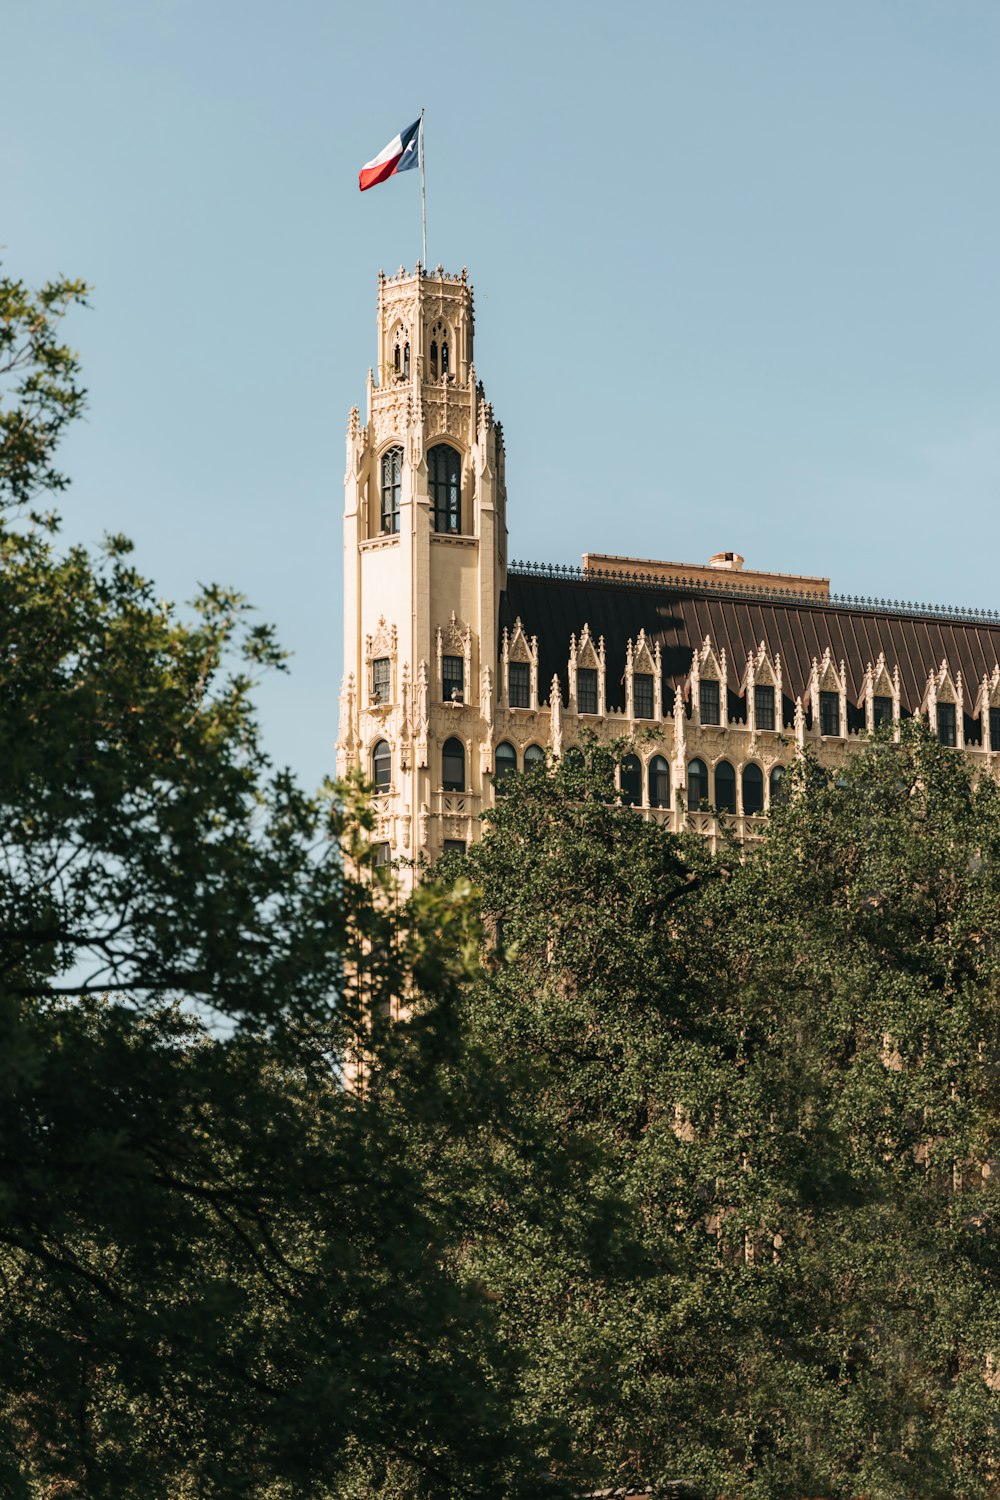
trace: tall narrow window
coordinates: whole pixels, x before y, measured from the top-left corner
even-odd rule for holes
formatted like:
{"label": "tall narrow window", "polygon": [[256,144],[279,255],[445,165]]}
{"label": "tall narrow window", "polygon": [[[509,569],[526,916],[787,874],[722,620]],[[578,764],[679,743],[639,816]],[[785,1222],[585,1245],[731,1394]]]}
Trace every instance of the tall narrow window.
{"label": "tall narrow window", "polygon": [[707,806],[709,801],[709,790],[707,769],[703,761],[696,758],[689,763],[688,770],[688,811],[698,811]]}
{"label": "tall narrow window", "polygon": [[764,808],[764,786],[763,773],[760,767],[751,762],[746,764],[743,769],[742,775],[743,815],[750,816],[762,813]]}
{"label": "tall narrow window", "polygon": [[391,701],[391,666],[389,658],[380,658],[372,661],[372,672],[371,701],[373,705],[385,705]]}
{"label": "tall narrow window", "polygon": [[398,343],[395,344],[393,357],[394,371],[397,376],[400,374],[401,365],[400,356],[400,347]]}
{"label": "tall narrow window", "polygon": [[775,730],[775,691],[773,687],[759,685],[754,688],[755,723],[757,730]]}
{"label": "tall narrow window", "polygon": [[464,658],[445,654],[442,658],[442,698],[444,702],[462,702],[464,698]]}
{"label": "tall narrow window", "polygon": [[989,712],[990,746],[993,751],[1000,751],[1000,707],[990,707]]}
{"label": "tall narrow window", "polygon": [[376,868],[387,868],[391,863],[391,851],[389,842],[377,842],[372,845],[373,857],[373,863]]}
{"label": "tall narrow window", "polygon": [[441,374],[446,376],[449,372],[449,347],[446,338],[441,345]]}
{"label": "tall narrow window", "polygon": [[457,534],[461,532],[461,459],[457,451],[447,445],[439,444],[428,451],[427,458],[430,496],[433,508],[434,530],[440,533]]}
{"label": "tall narrow window", "polygon": [[821,691],[819,696],[820,700],[820,731],[822,736],[839,736],[841,732],[840,725],[840,705],[839,694],[835,692]]}
{"label": "tall narrow window", "polygon": [[650,762],[648,775],[649,779],[649,803],[650,807],[665,808],[670,807],[670,785],[669,764],[663,756],[657,755]]}
{"label": "tall narrow window", "polygon": [[526,747],[524,754],[524,761],[525,769],[545,764],[545,752],[543,748],[535,743]]}
{"label": "tall narrow window", "polygon": [[769,786],[770,806],[773,808],[785,802],[787,798],[787,791],[783,785],[785,773],[785,767],[776,764],[771,770],[769,780]]}
{"label": "tall narrow window", "polygon": [[410,371],[410,346],[408,342],[404,344],[403,359],[403,373],[404,377],[409,377]]}
{"label": "tall narrow window", "polygon": [[624,756],[620,766],[620,786],[622,802],[627,805],[637,805],[642,803],[642,768],[638,757],[633,754]]}
{"label": "tall narrow window", "polygon": [[510,707],[525,708],[530,707],[530,666],[526,663],[510,662],[508,668],[508,679],[509,703]]}
{"label": "tall narrow window", "polygon": [[956,706],[952,703],[946,703],[938,702],[937,707],[937,732],[939,740],[943,745],[952,747],[956,746]]}
{"label": "tall narrow window", "polygon": [[494,783],[498,788],[506,777],[517,770],[517,753],[515,747],[506,741],[497,746],[495,753],[494,770]]}
{"label": "tall narrow window", "polygon": [[635,718],[653,719],[654,702],[653,695],[653,678],[652,674],[637,673],[633,674],[633,706]]}
{"label": "tall narrow window", "polygon": [[701,679],[699,685],[699,700],[700,720],[702,724],[715,725],[720,724],[720,683],[713,679]]}
{"label": "tall narrow window", "polygon": [[578,712],[585,714],[596,714],[598,710],[598,674],[596,668],[577,668],[577,694]]}
{"label": "tall narrow window", "polygon": [[883,696],[874,696],[873,701],[873,727],[877,729],[880,725],[892,723],[893,715],[893,701],[891,697]]}
{"label": "tall narrow window", "polygon": [[722,760],[715,765],[715,805],[719,811],[730,813],[736,813],[737,809],[736,780],[736,773],[733,767],[729,762]]}
{"label": "tall narrow window", "polygon": [[461,792],[465,790],[465,764],[464,747],[459,739],[452,737],[445,741],[442,752],[442,786],[444,791]]}
{"label": "tall narrow window", "polygon": [[430,344],[430,370],[432,378],[436,379],[438,372],[438,346],[436,340],[432,340]]}
{"label": "tall narrow window", "polygon": [[396,534],[399,530],[399,523],[403,451],[402,447],[393,447],[384,454],[381,461],[381,530],[383,534]]}
{"label": "tall narrow window", "polygon": [[391,750],[387,741],[379,740],[374,747],[372,753],[372,777],[376,790],[380,792],[390,789],[392,781],[392,769]]}

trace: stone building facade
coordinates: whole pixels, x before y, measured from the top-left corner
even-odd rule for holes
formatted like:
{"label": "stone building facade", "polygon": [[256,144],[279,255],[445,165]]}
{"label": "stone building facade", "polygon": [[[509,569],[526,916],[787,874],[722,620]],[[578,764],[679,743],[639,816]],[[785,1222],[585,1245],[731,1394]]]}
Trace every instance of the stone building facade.
{"label": "stone building facade", "polygon": [[619,768],[620,793],[647,817],[715,839],[724,822],[743,840],[759,837],[786,768],[807,743],[833,768],[845,763],[875,725],[923,714],[944,742],[1000,770],[1000,615],[832,596],[828,579],[748,571],[738,553],[719,553],[702,566],[586,554],[580,567],[549,567],[508,562],[503,435],[475,371],[473,292],[467,277],[419,268],[378,278],[377,371],[369,370],[365,422],[355,407],[348,423],[344,529],[345,662],[340,702],[338,771],[361,766],[375,785],[376,840],[381,858],[420,862],[479,837],[479,814],[491,805],[499,782],[534,761],[574,753],[588,734],[634,742]]}

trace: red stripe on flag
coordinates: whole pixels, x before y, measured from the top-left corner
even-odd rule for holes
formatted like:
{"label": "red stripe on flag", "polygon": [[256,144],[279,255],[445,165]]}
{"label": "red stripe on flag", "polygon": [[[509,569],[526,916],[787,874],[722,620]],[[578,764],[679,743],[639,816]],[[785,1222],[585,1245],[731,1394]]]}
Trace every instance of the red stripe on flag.
{"label": "red stripe on flag", "polygon": [[383,163],[362,169],[359,175],[359,188],[363,191],[386,180],[389,176],[394,174],[402,153]]}

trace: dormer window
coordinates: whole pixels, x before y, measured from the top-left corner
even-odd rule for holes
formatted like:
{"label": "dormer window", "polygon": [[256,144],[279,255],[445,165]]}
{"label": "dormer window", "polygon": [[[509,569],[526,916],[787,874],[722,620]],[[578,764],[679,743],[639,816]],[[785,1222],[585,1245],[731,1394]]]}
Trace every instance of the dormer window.
{"label": "dormer window", "polygon": [[530,668],[528,663],[511,662],[508,667],[509,681],[509,705],[513,708],[530,708]]}
{"label": "dormer window", "polygon": [[823,737],[836,737],[840,735],[840,708],[839,693],[822,690],[819,695],[820,721],[820,732]]}
{"label": "dormer window", "polygon": [[652,719],[654,715],[653,675],[645,673],[633,673],[633,697],[634,717],[638,719]]}
{"label": "dormer window", "polygon": [[594,668],[578,668],[577,673],[577,694],[578,712],[582,714],[598,714],[598,671]]}
{"label": "dormer window", "polygon": [[700,723],[710,725],[720,725],[720,685],[717,680],[702,678],[699,684],[699,701]]}
{"label": "dormer window", "polygon": [[893,717],[893,701],[891,697],[875,695],[872,701],[873,705],[872,713],[874,729],[884,724],[891,724]]}
{"label": "dormer window", "polygon": [[754,689],[755,726],[757,730],[773,731],[775,727],[775,691],[772,686],[758,685]]}
{"label": "dormer window", "polygon": [[936,709],[937,721],[937,734],[941,744],[950,747],[955,747],[957,743],[956,730],[956,704],[939,702]]}

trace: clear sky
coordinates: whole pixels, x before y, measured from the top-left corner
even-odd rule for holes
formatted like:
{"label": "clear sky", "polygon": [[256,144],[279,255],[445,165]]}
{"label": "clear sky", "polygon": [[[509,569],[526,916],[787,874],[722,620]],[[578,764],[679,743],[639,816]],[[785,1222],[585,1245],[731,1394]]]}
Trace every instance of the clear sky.
{"label": "clear sky", "polygon": [[74,315],[70,337],[84,357],[91,412],[63,453],[75,483],[63,502],[68,537],[127,531],[161,592],[185,600],[200,579],[242,586],[294,653],[291,678],[267,685],[260,698],[270,750],[313,783],[332,765],[340,669],[341,523],[345,420],[374,358],[375,277],[419,256],[419,174],[411,173],[360,195],[357,169],[427,107],[428,260],[468,269],[476,287],[478,372],[505,428],[512,557],[575,562],[586,549],[692,562],[734,548],[756,567],[829,575],[840,592],[1000,607],[1000,195],[1000,2],[993,0],[670,0],[648,3],[347,4],[296,0],[6,0],[2,26],[4,88],[0,135],[0,241],[7,270],[37,283],[62,270],[95,283],[94,311]]}

